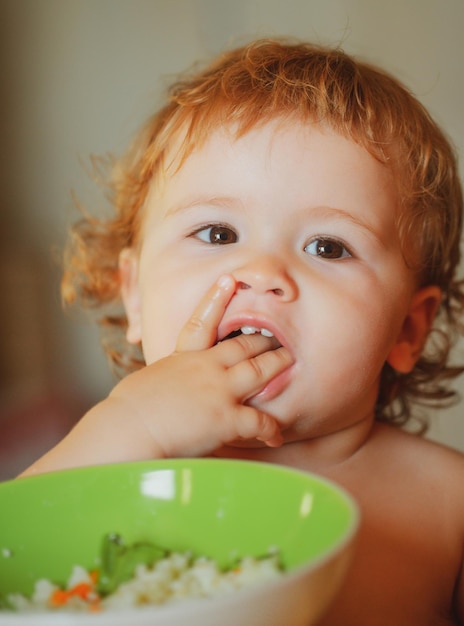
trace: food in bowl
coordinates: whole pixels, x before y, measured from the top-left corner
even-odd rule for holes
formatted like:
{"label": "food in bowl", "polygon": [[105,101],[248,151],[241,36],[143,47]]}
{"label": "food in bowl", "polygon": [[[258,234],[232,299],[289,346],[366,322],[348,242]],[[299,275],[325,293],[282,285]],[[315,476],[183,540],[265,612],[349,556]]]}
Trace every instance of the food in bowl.
{"label": "food in bowl", "polygon": [[67,611],[90,611],[95,612],[148,605],[160,605],[195,598],[207,598],[227,593],[278,577],[282,572],[277,553],[260,558],[248,557],[241,559],[232,567],[224,570],[212,559],[205,557],[195,557],[190,553],[169,552],[151,543],[136,543],[128,547],[119,534],[111,533],[103,537],[100,568],[90,571],[81,566],[74,566],[66,585],[62,587],[46,579],[37,580],[31,598],[17,593],[5,597],[2,608],[20,612]]}
{"label": "food in bowl", "polygon": [[240,623],[262,626],[308,626],[317,622],[333,600],[348,571],[359,521],[357,505],[347,493],[332,482],[312,474],[270,464],[226,459],[173,459],[97,466],[54,472],[0,483],[0,595],[4,598],[16,593],[31,598],[36,580],[45,579],[64,587],[74,565],[81,565],[89,572],[101,567],[101,539],[111,530],[121,535],[128,546],[150,543],[167,547],[172,553],[204,555],[213,560],[220,571],[231,569],[235,563],[248,557],[258,558],[269,553],[270,548],[277,547],[282,572],[280,576],[213,597],[95,612],[90,611],[0,612],[0,626],[190,626],[235,626]]}

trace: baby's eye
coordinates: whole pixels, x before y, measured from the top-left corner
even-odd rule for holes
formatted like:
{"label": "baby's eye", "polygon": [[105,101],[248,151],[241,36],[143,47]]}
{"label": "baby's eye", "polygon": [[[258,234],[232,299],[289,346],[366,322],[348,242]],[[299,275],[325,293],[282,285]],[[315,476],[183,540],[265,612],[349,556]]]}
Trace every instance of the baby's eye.
{"label": "baby's eye", "polygon": [[235,243],[238,239],[237,233],[230,227],[223,225],[211,225],[204,227],[194,233],[194,236],[206,243],[221,245],[225,245]]}
{"label": "baby's eye", "polygon": [[339,259],[351,257],[350,253],[342,243],[336,240],[325,237],[321,237],[313,240],[305,246],[304,251],[311,255],[320,257],[324,259]]}

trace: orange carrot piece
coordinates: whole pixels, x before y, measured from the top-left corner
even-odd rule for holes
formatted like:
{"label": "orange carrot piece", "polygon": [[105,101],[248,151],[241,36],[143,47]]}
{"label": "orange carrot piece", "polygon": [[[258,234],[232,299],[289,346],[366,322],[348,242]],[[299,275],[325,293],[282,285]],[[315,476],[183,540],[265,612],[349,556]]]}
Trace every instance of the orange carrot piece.
{"label": "orange carrot piece", "polygon": [[70,597],[77,596],[85,600],[88,596],[93,590],[93,586],[88,583],[78,583],[68,591]]}
{"label": "orange carrot piece", "polygon": [[94,588],[94,584],[84,582],[77,584],[68,590],[58,589],[53,592],[50,598],[49,602],[51,606],[57,608],[65,605],[73,597],[78,597],[92,605],[98,605],[100,599]]}
{"label": "orange carrot piece", "polygon": [[62,606],[67,603],[67,602],[69,598],[69,594],[67,591],[60,589],[56,589],[52,594],[50,598],[50,602],[51,606],[56,607]]}

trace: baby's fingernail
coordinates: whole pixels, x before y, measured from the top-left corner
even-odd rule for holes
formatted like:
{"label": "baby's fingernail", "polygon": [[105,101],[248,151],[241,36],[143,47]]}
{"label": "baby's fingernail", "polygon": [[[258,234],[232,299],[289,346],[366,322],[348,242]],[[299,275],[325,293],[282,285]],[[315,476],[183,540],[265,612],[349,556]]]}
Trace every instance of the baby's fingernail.
{"label": "baby's fingernail", "polygon": [[232,276],[230,275],[222,275],[218,280],[218,286],[225,289],[234,286],[234,280]]}

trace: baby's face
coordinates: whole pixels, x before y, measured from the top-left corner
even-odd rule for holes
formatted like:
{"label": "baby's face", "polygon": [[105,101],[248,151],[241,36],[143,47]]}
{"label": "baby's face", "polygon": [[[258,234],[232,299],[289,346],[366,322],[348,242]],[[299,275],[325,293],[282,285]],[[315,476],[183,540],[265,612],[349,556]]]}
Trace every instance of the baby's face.
{"label": "baby's face", "polygon": [[135,266],[136,277],[128,309],[131,341],[141,340],[147,364],[173,352],[178,334],[205,292],[221,274],[230,274],[250,288],[237,290],[218,328],[219,340],[236,327],[245,325],[269,328],[292,353],[295,363],[277,397],[252,400],[287,425],[298,423],[294,438],[324,433],[329,429],[340,428],[371,412],[377,398],[379,374],[401,330],[414,290],[414,277],[404,262],[395,223],[398,201],[389,171],[356,143],[315,125],[269,123],[236,140],[224,129],[213,133],[207,143],[188,157],[184,165],[151,190],[143,229],[141,251]]}

